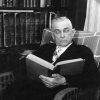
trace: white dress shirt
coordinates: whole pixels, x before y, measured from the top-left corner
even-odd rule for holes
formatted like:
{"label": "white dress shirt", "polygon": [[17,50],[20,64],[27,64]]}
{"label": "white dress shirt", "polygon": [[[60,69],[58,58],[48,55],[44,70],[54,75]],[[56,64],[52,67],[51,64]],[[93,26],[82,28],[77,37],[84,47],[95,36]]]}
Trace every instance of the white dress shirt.
{"label": "white dress shirt", "polygon": [[52,59],[54,63],[57,59],[58,58],[59,58],[61,54],[65,52],[65,50],[73,43],[68,44],[66,47],[57,46]]}

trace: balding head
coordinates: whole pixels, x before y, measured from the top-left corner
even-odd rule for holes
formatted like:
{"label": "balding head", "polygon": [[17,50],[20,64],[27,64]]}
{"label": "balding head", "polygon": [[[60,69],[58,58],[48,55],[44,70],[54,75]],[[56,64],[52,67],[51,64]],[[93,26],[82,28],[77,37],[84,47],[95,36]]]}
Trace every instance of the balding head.
{"label": "balding head", "polygon": [[52,28],[55,28],[55,25],[57,25],[57,23],[62,23],[60,24],[65,23],[66,25],[66,26],[72,29],[72,24],[70,20],[66,17],[65,16],[63,17],[58,17],[52,20]]}

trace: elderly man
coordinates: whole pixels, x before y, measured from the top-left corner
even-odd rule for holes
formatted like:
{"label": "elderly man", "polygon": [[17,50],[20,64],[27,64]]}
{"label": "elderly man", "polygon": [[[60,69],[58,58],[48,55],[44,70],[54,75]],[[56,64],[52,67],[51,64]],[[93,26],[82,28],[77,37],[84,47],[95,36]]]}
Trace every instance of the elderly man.
{"label": "elderly man", "polygon": [[[55,42],[55,43],[46,44],[42,46],[35,52],[34,51],[34,55],[38,56],[51,63],[55,64],[60,61],[79,58],[85,59],[85,62],[83,70],[81,74],[75,75],[65,75],[63,76],[56,72],[57,73],[52,74],[52,76],[51,77],[47,77],[43,75],[40,75],[39,77],[41,81],[41,83],[40,83],[33,81],[30,83],[29,84],[26,90],[27,91],[25,95],[23,97],[20,92],[20,97],[24,99],[33,97],[34,100],[53,100],[54,97],[56,93],[60,91],[61,89],[69,87],[68,86],[69,83],[69,86],[74,86],[82,88],[94,87],[99,84],[99,83],[98,79],[100,75],[95,63],[93,55],[90,49],[85,46],[81,45],[79,45],[75,44],[73,40],[72,40],[75,33],[75,30],[73,29],[71,21],[66,17],[65,16],[63,17],[58,17],[52,20],[52,27],[51,32],[52,30],[52,36]],[[55,51],[60,51],[58,52],[57,53],[57,58],[54,54]],[[29,52],[27,53],[33,53],[31,52],[27,51]],[[17,98],[19,97],[17,96],[16,96]],[[24,88],[25,90],[25,87]]]}
{"label": "elderly man", "polygon": [[[59,74],[52,74],[52,75],[51,79],[54,81],[50,81],[50,76],[49,78],[42,75],[40,75],[40,78],[45,85],[47,87],[51,88],[56,87],[60,85],[64,85],[68,83],[69,85],[74,86],[80,87],[82,88],[95,86],[95,84],[98,84],[98,79],[99,73],[95,63],[93,55],[90,49],[85,46],[81,45],[76,45],[72,40],[75,33],[75,30],[73,29],[71,21],[68,18],[64,17],[59,17],[52,20],[52,36],[55,41],[55,44],[51,43],[52,44],[47,44],[41,47],[35,54],[40,57],[52,63],[53,62],[55,64],[60,61],[72,59],[79,58],[85,59],[85,63],[84,65],[83,72],[79,75],[67,76],[69,75],[62,76]],[[56,50],[60,49],[57,55],[59,56],[56,59],[55,55],[53,55]]]}

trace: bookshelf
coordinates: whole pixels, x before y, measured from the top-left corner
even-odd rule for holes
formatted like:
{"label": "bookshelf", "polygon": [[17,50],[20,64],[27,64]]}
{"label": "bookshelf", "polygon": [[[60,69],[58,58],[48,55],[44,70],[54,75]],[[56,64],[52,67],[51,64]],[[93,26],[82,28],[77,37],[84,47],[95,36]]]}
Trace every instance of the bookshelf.
{"label": "bookshelf", "polygon": [[[77,22],[80,24],[78,20],[80,18],[79,16],[80,12],[77,4],[80,4],[77,2],[84,2],[81,0],[45,0],[0,0],[0,51],[2,47],[3,48],[9,48],[19,46],[17,47],[24,45],[24,46],[27,45],[40,44],[41,39],[42,35],[42,32],[44,28],[50,28],[51,26],[51,20],[56,14],[60,15],[64,15],[71,19],[72,22],[75,28],[75,25],[77,29],[81,25],[77,26]],[[81,19],[83,23],[84,20],[82,18],[83,15],[81,15]],[[82,8],[81,5],[79,7]],[[77,15],[76,12],[78,13]],[[76,9],[77,11],[75,11]]]}
{"label": "bookshelf", "polygon": [[38,44],[39,46],[42,37],[42,33],[44,28],[50,28],[51,26],[51,19],[58,14],[66,14],[66,15],[70,14],[70,11],[73,12],[74,8],[72,8],[68,6],[69,2],[69,0],[34,0],[0,0],[0,37],[0,48],[5,48],[18,47],[24,45],[29,45]]}
{"label": "bookshelf", "polygon": [[[0,37],[1,35],[0,40],[0,48],[6,47],[10,47],[24,45],[38,43],[36,44],[40,43],[40,39],[38,38],[41,38],[43,28],[46,28],[47,24],[46,21],[47,15],[47,11],[46,13],[43,9],[43,11],[40,11],[36,10],[36,11],[32,9],[24,10],[26,9],[11,9],[13,10],[9,9],[10,10],[6,9],[0,9]],[[43,20],[40,20],[41,19]]]}

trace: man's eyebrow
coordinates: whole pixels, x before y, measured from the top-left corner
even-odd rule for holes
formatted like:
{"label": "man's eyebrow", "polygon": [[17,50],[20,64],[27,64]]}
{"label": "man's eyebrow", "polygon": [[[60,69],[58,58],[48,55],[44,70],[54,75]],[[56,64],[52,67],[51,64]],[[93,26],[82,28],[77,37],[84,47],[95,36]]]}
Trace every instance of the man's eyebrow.
{"label": "man's eyebrow", "polygon": [[59,29],[55,29],[52,31],[61,31]]}
{"label": "man's eyebrow", "polygon": [[67,28],[63,28],[66,29],[72,29],[69,27],[65,27]]}

